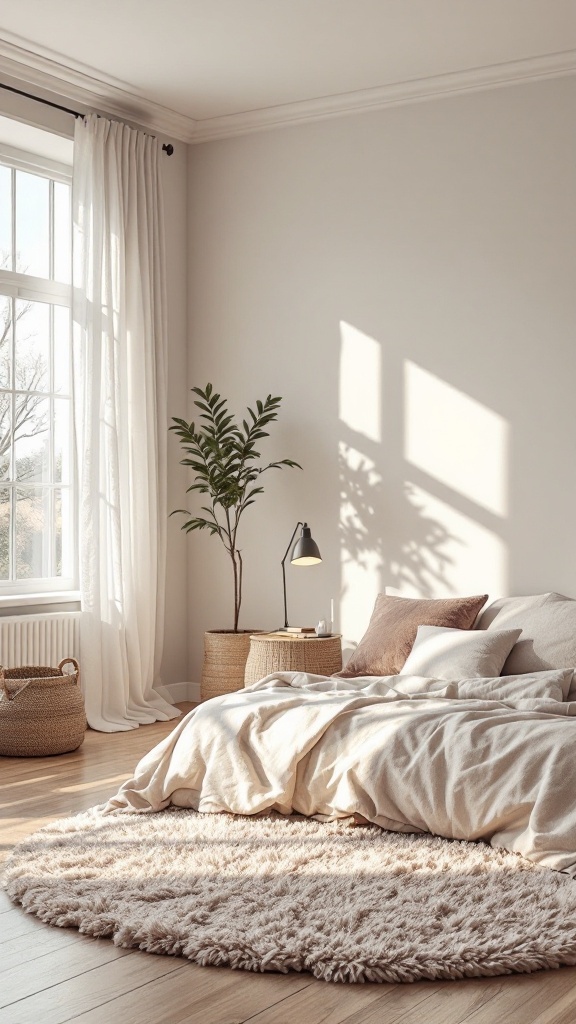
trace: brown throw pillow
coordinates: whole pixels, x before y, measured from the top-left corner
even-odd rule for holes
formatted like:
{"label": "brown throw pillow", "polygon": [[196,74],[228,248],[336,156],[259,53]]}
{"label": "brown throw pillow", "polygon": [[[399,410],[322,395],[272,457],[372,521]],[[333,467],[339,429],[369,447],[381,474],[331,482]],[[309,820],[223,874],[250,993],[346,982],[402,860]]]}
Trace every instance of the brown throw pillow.
{"label": "brown throw pillow", "polygon": [[487,600],[488,595],[446,599],[414,599],[378,594],[367,631],[344,669],[336,675],[346,678],[368,675],[383,676],[399,674],[412,648],[419,625],[430,625],[461,629],[471,629],[478,613]]}

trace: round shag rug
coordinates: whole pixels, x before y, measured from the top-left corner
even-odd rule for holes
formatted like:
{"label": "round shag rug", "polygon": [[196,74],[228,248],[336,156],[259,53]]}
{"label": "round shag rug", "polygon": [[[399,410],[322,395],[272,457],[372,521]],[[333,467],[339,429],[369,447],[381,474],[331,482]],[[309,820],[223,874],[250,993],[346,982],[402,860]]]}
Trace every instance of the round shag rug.
{"label": "round shag rug", "polygon": [[197,963],[260,971],[307,971],[324,980],[394,982],[527,972],[576,963],[576,885],[570,877],[537,867],[520,857],[479,843],[452,841],[430,836],[391,833],[374,826],[352,828],[347,822],[321,823],[308,819],[277,816],[253,818],[203,814],[172,808],[158,814],[102,815],[96,809],[45,827],[16,848],[6,868],[5,883],[9,896],[43,921],[94,936],[110,936],[118,946],[186,957]]}

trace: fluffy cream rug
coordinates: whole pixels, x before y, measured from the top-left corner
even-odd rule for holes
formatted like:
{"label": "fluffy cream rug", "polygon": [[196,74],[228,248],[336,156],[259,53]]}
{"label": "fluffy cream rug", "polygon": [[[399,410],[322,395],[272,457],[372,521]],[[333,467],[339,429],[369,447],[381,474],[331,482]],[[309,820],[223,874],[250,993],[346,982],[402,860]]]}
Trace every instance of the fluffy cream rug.
{"label": "fluffy cream rug", "polygon": [[307,971],[325,980],[394,982],[524,972],[576,963],[576,885],[569,877],[534,866],[517,855],[496,851],[485,845],[385,832],[374,826],[353,828],[343,822],[324,824],[301,818],[244,818],[173,809],[157,814],[100,816],[95,810],[48,826],[17,847],[7,866],[5,881],[10,898],[46,922],[96,936],[111,936],[117,945],[186,957],[202,965],[219,965],[256,971]]}

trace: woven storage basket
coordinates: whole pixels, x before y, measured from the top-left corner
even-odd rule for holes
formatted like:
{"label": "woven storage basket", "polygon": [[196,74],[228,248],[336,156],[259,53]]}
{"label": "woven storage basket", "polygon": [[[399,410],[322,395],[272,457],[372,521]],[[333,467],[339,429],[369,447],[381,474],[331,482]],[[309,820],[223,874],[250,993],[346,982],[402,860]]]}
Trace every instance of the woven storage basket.
{"label": "woven storage basket", "polygon": [[322,638],[298,639],[285,639],[256,635],[252,639],[245,670],[245,685],[248,686],[270,674],[281,671],[298,671],[328,676],[342,669],[341,635]]}
{"label": "woven storage basket", "polygon": [[[79,664],[74,658],[66,658],[57,667],[27,666],[9,669],[0,668],[0,756],[44,756],[68,752],[76,749],[83,743],[86,726],[84,703],[79,684]],[[65,674],[62,669],[68,662],[74,666],[74,671]]]}
{"label": "woven storage basket", "polygon": [[254,634],[254,630],[235,633],[231,631],[209,631],[204,634],[204,658],[201,689],[201,699],[204,701],[213,697],[236,691],[244,687],[244,677],[246,661],[250,647],[250,637]]}

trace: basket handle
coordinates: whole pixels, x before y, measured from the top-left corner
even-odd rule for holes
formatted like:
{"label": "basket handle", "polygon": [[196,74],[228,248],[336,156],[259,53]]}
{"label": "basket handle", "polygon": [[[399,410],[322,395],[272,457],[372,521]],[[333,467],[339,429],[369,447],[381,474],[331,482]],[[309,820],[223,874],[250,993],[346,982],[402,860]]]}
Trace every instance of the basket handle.
{"label": "basket handle", "polygon": [[5,698],[9,701],[13,700],[13,696],[10,692],[6,684],[5,677],[5,671],[3,666],[0,666],[0,688]]}
{"label": "basket handle", "polygon": [[77,677],[76,682],[79,683],[80,675],[80,667],[78,662],[74,657],[69,657],[64,659],[59,663],[58,668],[62,674],[70,675],[73,673],[63,673],[62,670],[63,666],[69,663],[73,664]]}

